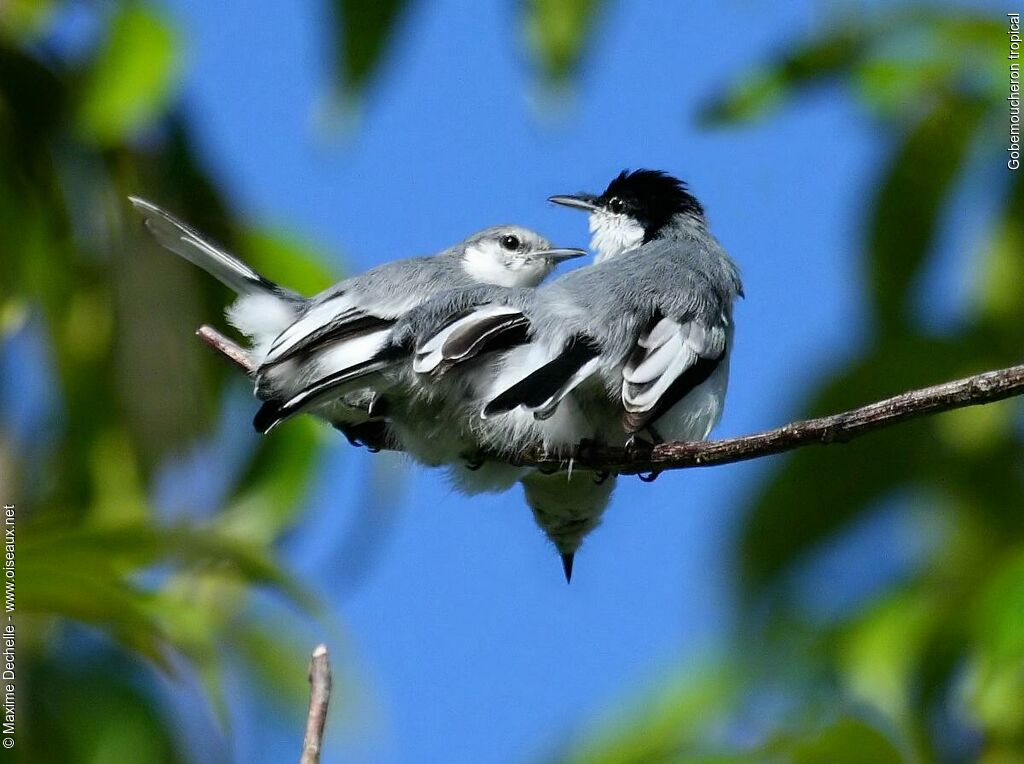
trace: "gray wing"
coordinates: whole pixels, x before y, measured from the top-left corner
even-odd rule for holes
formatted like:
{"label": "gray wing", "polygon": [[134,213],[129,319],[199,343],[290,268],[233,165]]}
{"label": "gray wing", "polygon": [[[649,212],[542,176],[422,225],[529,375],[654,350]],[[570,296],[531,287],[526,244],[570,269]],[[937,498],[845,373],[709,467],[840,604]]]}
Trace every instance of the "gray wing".
{"label": "gray wing", "polygon": [[463,317],[452,316],[452,321],[437,328],[435,332],[424,337],[415,347],[413,365],[413,371],[422,374],[442,370],[448,366],[466,361],[486,351],[508,348],[526,341],[529,322],[519,309],[511,306],[497,306],[491,305],[482,307]]}
{"label": "gray wing", "polygon": [[718,322],[708,323],[697,318],[677,319],[666,317],[655,318],[649,330],[641,335],[633,352],[623,368],[622,401],[624,409],[623,426],[626,432],[633,433],[642,430],[709,377],[725,356],[727,337],[727,317],[723,315]]}

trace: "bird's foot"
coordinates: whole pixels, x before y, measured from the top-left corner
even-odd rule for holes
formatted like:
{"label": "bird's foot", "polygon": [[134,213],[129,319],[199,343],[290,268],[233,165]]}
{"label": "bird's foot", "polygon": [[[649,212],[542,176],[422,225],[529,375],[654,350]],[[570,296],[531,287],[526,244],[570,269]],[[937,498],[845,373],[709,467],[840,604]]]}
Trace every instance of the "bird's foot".
{"label": "bird's foot", "polygon": [[627,440],[624,447],[627,457],[631,460],[639,460],[650,456],[654,446],[655,445],[645,440],[636,434],[632,434]]}
{"label": "bird's foot", "polygon": [[[625,450],[628,457],[632,460],[643,460],[649,458],[655,445],[641,438],[638,435],[634,434],[630,436],[625,445]],[[641,481],[649,483],[654,482],[661,473],[659,470],[654,470],[644,473],[638,473],[638,476]],[[656,442],[662,442],[659,435],[648,427],[648,431],[655,437]]]}
{"label": "bird's foot", "polygon": [[596,471],[593,475],[593,482],[597,485],[601,485],[606,482],[611,475],[611,472],[607,470]]}

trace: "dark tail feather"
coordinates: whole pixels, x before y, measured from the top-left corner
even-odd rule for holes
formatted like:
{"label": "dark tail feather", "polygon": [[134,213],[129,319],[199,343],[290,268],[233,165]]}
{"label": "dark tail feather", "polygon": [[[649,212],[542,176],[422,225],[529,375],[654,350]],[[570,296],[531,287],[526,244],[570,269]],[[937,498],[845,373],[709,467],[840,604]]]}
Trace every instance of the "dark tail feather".
{"label": "dark tail feather", "polygon": [[326,402],[340,393],[339,389],[365,377],[382,370],[391,365],[394,359],[385,350],[382,353],[364,362],[334,373],[315,382],[286,401],[276,400],[269,400],[263,404],[255,416],[253,422],[254,428],[262,434],[266,434],[276,426],[289,418],[310,408]]}
{"label": "dark tail feather", "polygon": [[254,417],[253,422],[254,429],[261,434],[266,434],[286,418],[282,413],[284,406],[283,402],[271,400],[264,403],[260,408]]}

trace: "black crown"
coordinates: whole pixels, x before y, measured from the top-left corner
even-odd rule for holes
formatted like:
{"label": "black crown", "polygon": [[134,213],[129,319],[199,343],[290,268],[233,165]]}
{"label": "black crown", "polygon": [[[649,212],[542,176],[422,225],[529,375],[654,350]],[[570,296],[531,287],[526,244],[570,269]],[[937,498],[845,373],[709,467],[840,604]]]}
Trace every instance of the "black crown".
{"label": "black crown", "polygon": [[701,204],[688,190],[684,182],[662,171],[645,169],[632,171],[624,170],[610,182],[600,199],[603,204],[616,197],[625,204],[628,212],[642,223],[649,238],[668,222],[675,214],[686,213],[703,217],[704,210]]}

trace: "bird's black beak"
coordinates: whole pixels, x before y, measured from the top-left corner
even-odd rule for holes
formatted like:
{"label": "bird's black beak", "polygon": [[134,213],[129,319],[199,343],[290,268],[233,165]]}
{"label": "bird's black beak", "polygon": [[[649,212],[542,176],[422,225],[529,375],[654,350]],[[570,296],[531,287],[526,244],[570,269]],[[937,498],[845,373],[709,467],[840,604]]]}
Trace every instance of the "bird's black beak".
{"label": "bird's black beak", "polygon": [[578,258],[587,254],[586,250],[575,248],[554,248],[546,250],[542,250],[536,253],[536,256],[545,258],[555,263],[558,263],[566,260]]}
{"label": "bird's black beak", "polygon": [[557,204],[589,212],[592,212],[598,209],[597,196],[592,194],[584,193],[579,193],[572,195],[558,195],[549,197],[547,201]]}

